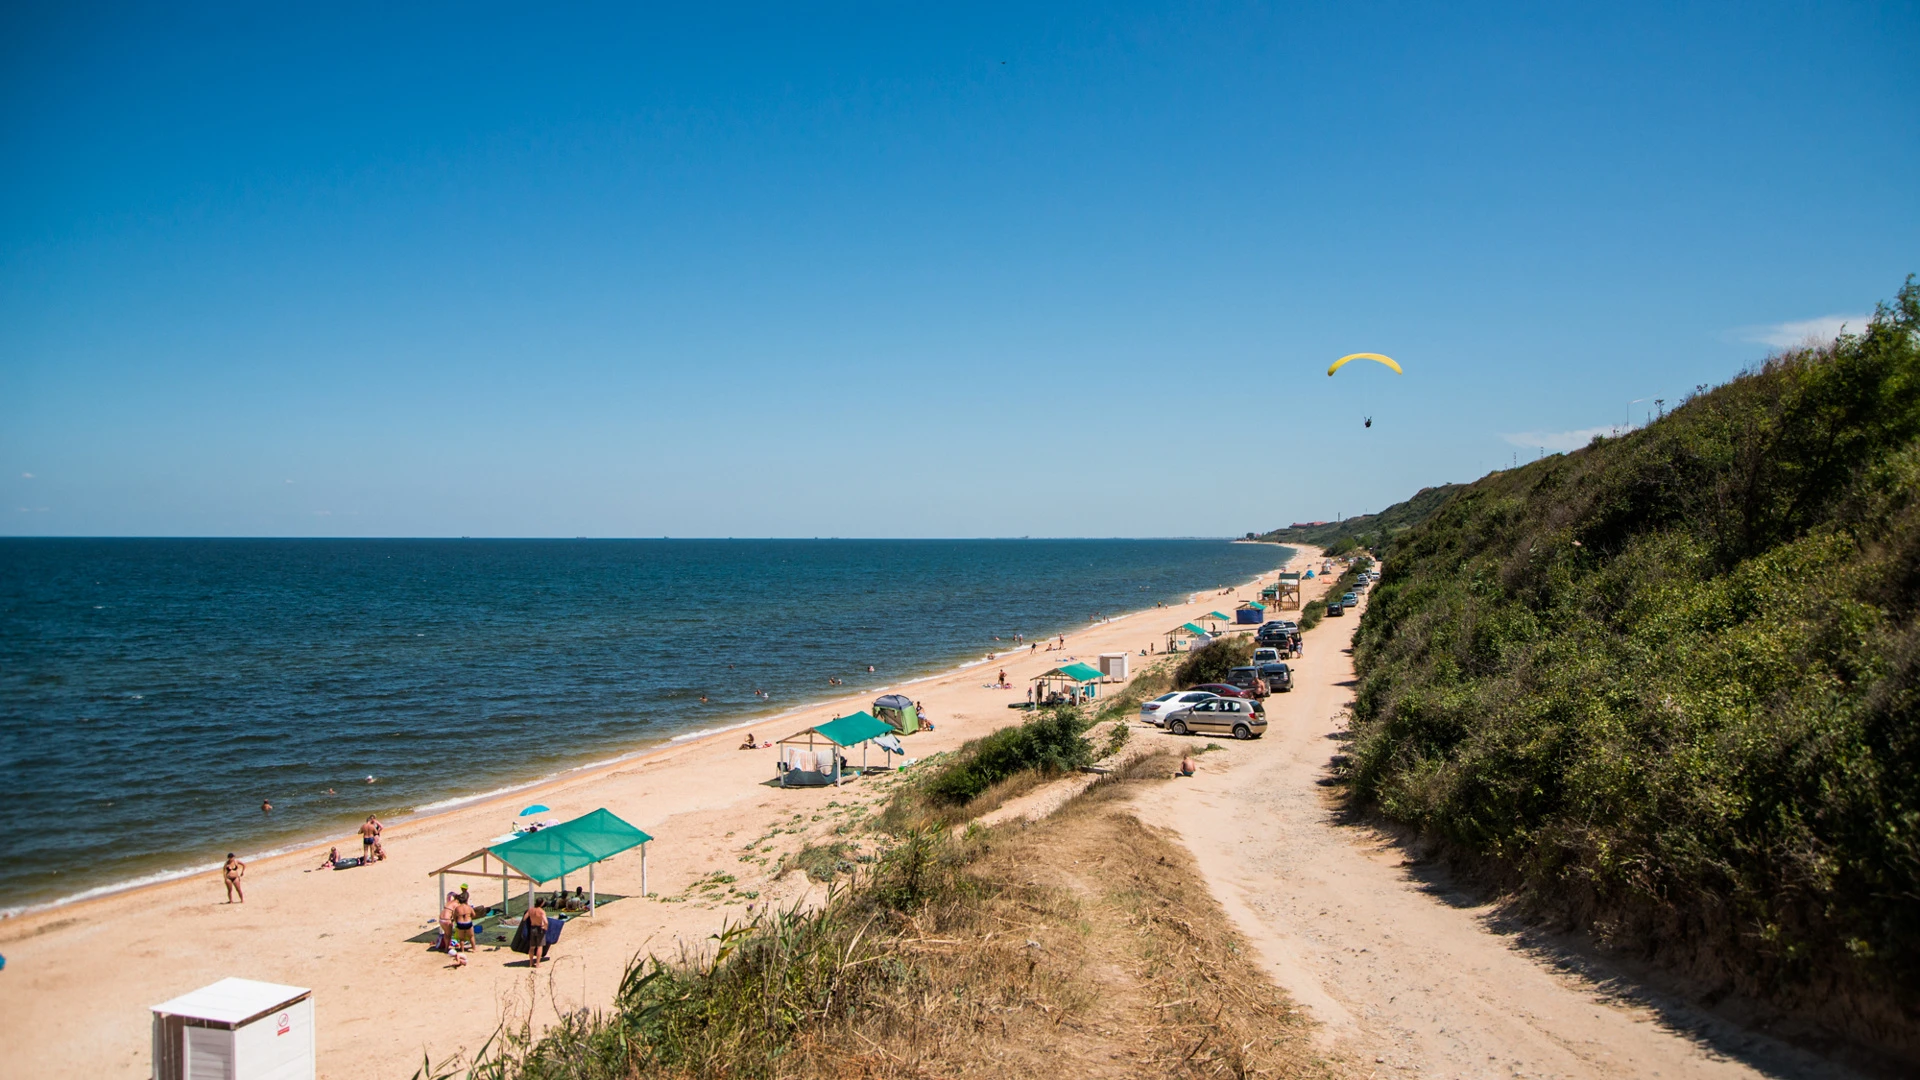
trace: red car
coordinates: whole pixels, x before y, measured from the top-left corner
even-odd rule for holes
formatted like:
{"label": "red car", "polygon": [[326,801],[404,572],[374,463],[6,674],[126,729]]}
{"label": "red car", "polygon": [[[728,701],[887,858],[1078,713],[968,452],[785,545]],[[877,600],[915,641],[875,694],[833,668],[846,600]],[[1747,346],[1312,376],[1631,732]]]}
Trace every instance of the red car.
{"label": "red car", "polygon": [[1227,684],[1199,684],[1188,689],[1199,691],[1206,691],[1222,697],[1243,698],[1249,698],[1253,696],[1252,692]]}
{"label": "red car", "polygon": [[1251,691],[1246,690],[1226,684],[1201,684],[1188,689],[1199,691],[1207,691],[1221,697],[1239,698],[1248,700],[1256,714],[1264,716],[1264,706]]}

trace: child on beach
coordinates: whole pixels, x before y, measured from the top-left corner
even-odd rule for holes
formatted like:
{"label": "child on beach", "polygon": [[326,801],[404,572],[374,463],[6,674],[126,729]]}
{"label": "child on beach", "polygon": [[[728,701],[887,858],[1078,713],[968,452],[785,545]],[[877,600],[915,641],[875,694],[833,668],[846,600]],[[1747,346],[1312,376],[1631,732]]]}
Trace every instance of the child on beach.
{"label": "child on beach", "polygon": [[340,857],[339,857],[337,846],[330,849],[330,852],[323,862],[317,869],[327,870],[336,868]]}

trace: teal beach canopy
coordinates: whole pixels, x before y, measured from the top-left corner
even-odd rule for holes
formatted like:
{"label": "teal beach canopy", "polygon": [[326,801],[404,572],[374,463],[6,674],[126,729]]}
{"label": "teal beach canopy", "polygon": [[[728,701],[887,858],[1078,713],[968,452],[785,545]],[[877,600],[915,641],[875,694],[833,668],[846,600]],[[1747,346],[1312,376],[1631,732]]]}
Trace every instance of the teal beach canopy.
{"label": "teal beach canopy", "polygon": [[838,746],[849,747],[893,732],[895,728],[863,710],[816,726],[809,730]]}
{"label": "teal beach canopy", "polygon": [[651,836],[602,807],[581,817],[490,847],[491,855],[534,882],[541,884],[581,869],[651,840]]}
{"label": "teal beach canopy", "polygon": [[1097,681],[1105,676],[1097,669],[1083,663],[1075,662],[1051,670],[1035,678],[1043,679],[1051,677],[1065,677],[1081,683]]}

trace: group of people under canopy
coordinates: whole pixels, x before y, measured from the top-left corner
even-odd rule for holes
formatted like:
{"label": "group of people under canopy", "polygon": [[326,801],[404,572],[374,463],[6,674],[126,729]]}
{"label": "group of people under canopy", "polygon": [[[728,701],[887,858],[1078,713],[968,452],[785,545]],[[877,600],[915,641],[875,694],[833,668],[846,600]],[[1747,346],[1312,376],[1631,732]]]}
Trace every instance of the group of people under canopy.
{"label": "group of people under canopy", "polygon": [[1048,670],[1033,678],[1033,686],[1029,694],[1030,704],[1036,707],[1060,705],[1074,705],[1094,699],[1097,695],[1099,682],[1105,677],[1103,671],[1081,662],[1073,662]]}
{"label": "group of people under canopy", "polygon": [[446,877],[451,874],[499,877],[503,893],[498,915],[508,917],[516,910],[512,893],[514,883],[524,883],[527,892],[516,908],[522,915],[530,908],[535,888],[557,881],[560,895],[566,893],[566,876],[586,870],[587,882],[582,898],[585,915],[592,915],[598,903],[594,870],[598,863],[637,846],[640,850],[640,892],[646,894],[646,845],[654,838],[602,807],[580,817],[534,831],[508,834],[428,874],[438,879],[435,909],[448,894]]}

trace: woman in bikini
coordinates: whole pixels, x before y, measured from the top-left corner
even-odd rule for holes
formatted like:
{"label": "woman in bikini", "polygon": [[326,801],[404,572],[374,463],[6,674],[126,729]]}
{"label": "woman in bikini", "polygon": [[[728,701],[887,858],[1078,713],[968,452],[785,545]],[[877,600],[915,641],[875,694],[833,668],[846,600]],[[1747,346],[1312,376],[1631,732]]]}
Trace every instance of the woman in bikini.
{"label": "woman in bikini", "polygon": [[477,947],[474,927],[475,909],[463,898],[457,898],[453,909],[455,936],[456,943],[464,939],[467,948],[472,949]]}
{"label": "woman in bikini", "polygon": [[237,894],[239,902],[244,903],[244,892],[240,882],[246,871],[246,864],[238,859],[234,853],[229,853],[223,868],[223,876],[227,894],[227,903],[234,903]]}
{"label": "woman in bikini", "polygon": [[439,947],[449,952],[453,952],[453,935],[455,910],[458,903],[458,893],[448,892],[439,917],[440,937]]}

